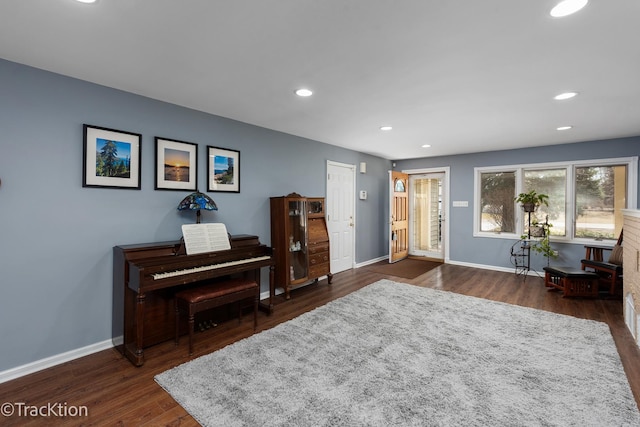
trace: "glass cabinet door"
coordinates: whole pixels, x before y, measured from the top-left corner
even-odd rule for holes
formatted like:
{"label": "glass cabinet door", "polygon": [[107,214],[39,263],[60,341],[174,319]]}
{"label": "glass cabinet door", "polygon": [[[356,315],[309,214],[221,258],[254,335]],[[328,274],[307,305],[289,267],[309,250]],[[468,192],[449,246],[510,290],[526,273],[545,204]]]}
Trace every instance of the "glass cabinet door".
{"label": "glass cabinet door", "polygon": [[305,227],[307,223],[306,218],[305,202],[302,200],[288,200],[288,214],[289,222],[288,226],[289,236],[289,250],[290,264],[289,278],[291,282],[301,280],[305,280],[308,275],[307,248],[306,235],[307,235]]}

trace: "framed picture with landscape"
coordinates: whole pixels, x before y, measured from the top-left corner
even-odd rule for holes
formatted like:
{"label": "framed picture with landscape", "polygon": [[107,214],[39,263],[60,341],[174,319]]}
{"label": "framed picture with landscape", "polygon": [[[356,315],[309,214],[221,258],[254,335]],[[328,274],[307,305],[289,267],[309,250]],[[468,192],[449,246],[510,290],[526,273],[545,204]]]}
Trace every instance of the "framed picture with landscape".
{"label": "framed picture with landscape", "polygon": [[197,144],[156,137],[156,157],[155,190],[166,190],[195,191],[197,188]]}
{"label": "framed picture with landscape", "polygon": [[139,190],[141,186],[140,176],[141,162],[141,134],[122,131],[84,124],[83,165],[83,187],[93,187],[135,189]]}
{"label": "framed picture with landscape", "polygon": [[240,152],[235,150],[227,149],[218,147],[208,146],[207,172],[208,182],[208,186],[207,191],[212,192],[240,192]]}

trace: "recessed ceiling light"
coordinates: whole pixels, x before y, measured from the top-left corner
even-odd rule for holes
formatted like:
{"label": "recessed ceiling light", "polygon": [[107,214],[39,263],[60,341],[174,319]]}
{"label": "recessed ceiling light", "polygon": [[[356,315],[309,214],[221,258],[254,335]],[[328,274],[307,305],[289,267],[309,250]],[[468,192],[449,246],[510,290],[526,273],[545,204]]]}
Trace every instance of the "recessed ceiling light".
{"label": "recessed ceiling light", "polygon": [[310,90],[305,88],[300,88],[302,89],[298,89],[295,91],[296,95],[303,97],[308,97],[312,95],[314,93]]}
{"label": "recessed ceiling light", "polygon": [[577,92],[564,92],[566,93],[562,93],[554,97],[555,100],[564,100],[572,98],[576,96],[577,94]]}
{"label": "recessed ceiling light", "polygon": [[94,3],[98,0],[75,0],[82,3],[88,3],[86,4]]}
{"label": "recessed ceiling light", "polygon": [[380,130],[385,131],[389,131],[393,129],[392,126],[382,126],[381,125]]}
{"label": "recessed ceiling light", "polygon": [[560,126],[562,127],[558,127],[557,130],[560,131],[568,130],[573,128],[573,126]]}
{"label": "recessed ceiling light", "polygon": [[570,15],[580,10],[585,7],[589,0],[564,0],[559,3],[549,12],[552,17],[562,17]]}
{"label": "recessed ceiling light", "polygon": [[426,144],[422,145],[422,148],[429,148],[432,146],[429,144]]}

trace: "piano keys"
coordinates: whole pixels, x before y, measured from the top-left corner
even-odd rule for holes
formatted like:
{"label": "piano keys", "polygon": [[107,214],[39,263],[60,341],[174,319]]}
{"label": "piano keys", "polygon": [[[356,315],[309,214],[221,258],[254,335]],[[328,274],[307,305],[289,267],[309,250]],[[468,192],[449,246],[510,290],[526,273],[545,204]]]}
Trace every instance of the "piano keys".
{"label": "piano keys", "polygon": [[[192,255],[179,254],[180,241],[118,246],[113,248],[114,260],[114,314],[113,337],[123,335],[122,352],[135,366],[141,366],[144,362],[144,349],[154,344],[173,339],[175,331],[174,293],[190,286],[197,286],[212,280],[238,274],[251,275],[260,284],[260,270],[265,267],[269,268],[270,295],[268,304],[261,304],[261,308],[270,313],[273,308],[274,285],[273,276],[274,266],[271,248],[261,244],[257,236],[238,235],[230,237],[231,249]],[[117,323],[116,318],[122,319],[122,323]]]}
{"label": "piano keys", "polygon": [[202,272],[236,266],[270,259],[269,255],[252,258],[234,260],[215,264],[211,264],[187,268],[185,269],[170,271],[152,274],[153,280],[158,280]]}

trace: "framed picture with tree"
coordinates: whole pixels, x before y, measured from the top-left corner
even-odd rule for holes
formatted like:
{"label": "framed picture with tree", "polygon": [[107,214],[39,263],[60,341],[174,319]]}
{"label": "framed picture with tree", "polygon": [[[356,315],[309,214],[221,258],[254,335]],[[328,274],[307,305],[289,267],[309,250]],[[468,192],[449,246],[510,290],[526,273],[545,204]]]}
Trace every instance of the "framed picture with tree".
{"label": "framed picture with tree", "polygon": [[240,193],[240,151],[217,147],[208,146],[207,171],[207,178],[208,186],[207,191],[212,192],[231,192]]}
{"label": "framed picture with tree", "polygon": [[83,187],[119,188],[124,189],[135,189],[140,190],[141,186],[140,174],[141,166],[141,134],[100,127],[84,124],[83,165]]}

